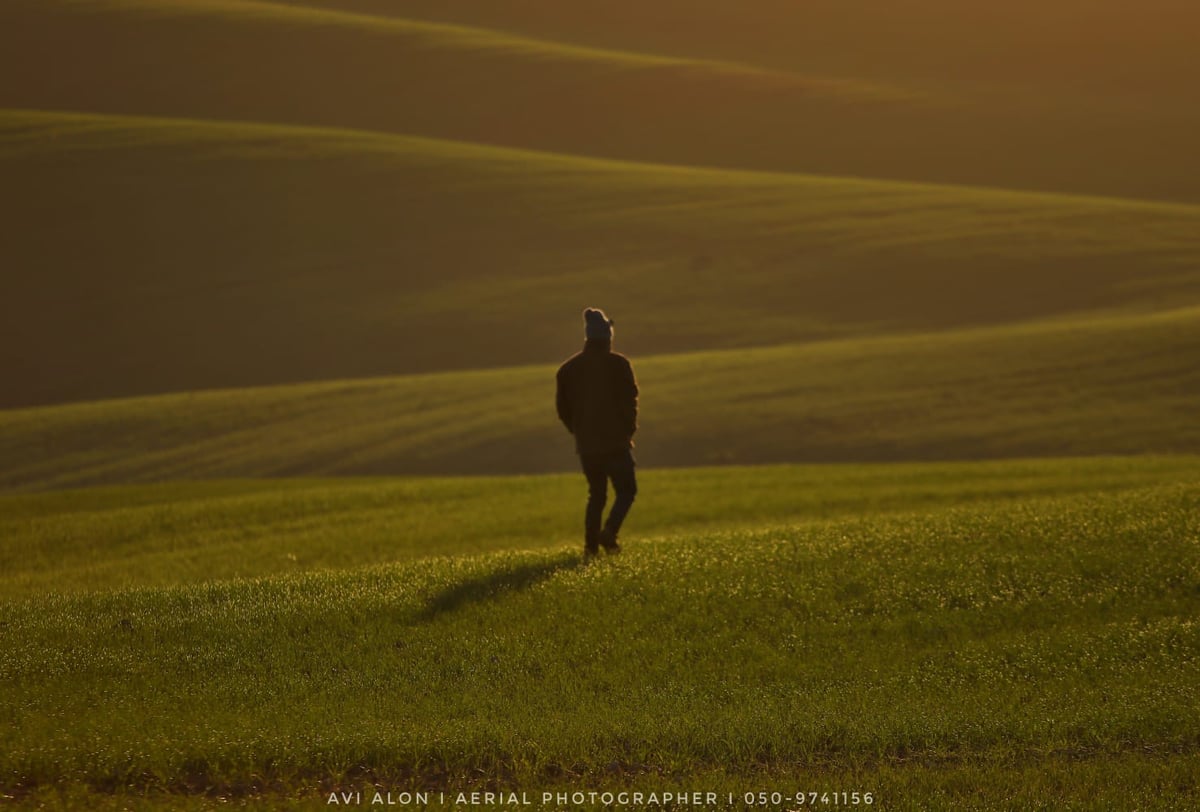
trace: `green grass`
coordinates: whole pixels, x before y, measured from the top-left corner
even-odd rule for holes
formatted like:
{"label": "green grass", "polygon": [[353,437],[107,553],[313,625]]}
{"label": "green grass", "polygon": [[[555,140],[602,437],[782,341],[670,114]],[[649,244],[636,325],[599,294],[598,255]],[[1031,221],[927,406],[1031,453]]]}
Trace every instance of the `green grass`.
{"label": "green grass", "polygon": [[[631,536],[622,557],[581,566],[573,545],[443,556],[469,548],[449,532],[423,558],[349,570],[276,575],[260,579],[8,599],[0,634],[6,655],[0,663],[0,780],[5,791],[33,803],[94,796],[104,803],[198,806],[224,796],[324,803],[328,790],[380,783],[389,788],[716,787],[735,792],[805,786],[876,792],[887,808],[1095,808],[1132,798],[1179,809],[1196,800],[1197,707],[1194,675],[1200,644],[1193,618],[1200,607],[1195,476],[1164,460],[839,470],[788,520],[778,493],[766,497],[757,528],[706,527]],[[457,502],[446,483],[427,483],[425,500],[463,521],[493,522],[485,502]],[[6,513],[69,519],[70,494],[6,499]],[[726,472],[658,472],[660,491],[672,480],[695,497]],[[135,528],[159,496],[147,489],[111,517]],[[370,486],[387,499],[401,483],[349,483],[344,498]],[[89,511],[120,500],[118,494],[76,496]],[[513,483],[479,481],[501,504]],[[236,485],[210,485],[209,497],[233,499]],[[816,477],[804,468],[782,476]],[[557,495],[554,479],[537,483]]]}
{"label": "green grass", "polygon": [[[882,809],[1193,809],[1200,805],[1200,513],[1200,371],[1200,116],[1192,103],[1196,12],[1173,0],[1012,3],[1000,10],[942,0],[906,4],[551,0],[7,0],[0,4],[0,202],[5,267],[0,286],[0,804],[32,809],[327,808],[332,790],[395,791],[464,791],[715,791],[735,809],[747,791],[869,792]],[[606,307],[642,381],[641,491],[617,558],[579,560],[584,483],[552,407],[553,366],[578,347],[583,306]]]}
{"label": "green grass", "polygon": [[[290,574],[422,558],[431,555],[466,555],[580,545],[581,510],[586,491],[581,473],[533,477],[183,482],[44,493],[0,495],[0,596],[17,597],[141,586],[175,586],[219,579]],[[634,538],[908,511],[1054,495],[1112,492],[1170,482],[1195,480],[1200,469],[1195,457],[1114,458],[957,464],[766,466],[642,471],[640,478],[642,496],[630,525]]]}
{"label": "green grass", "polygon": [[25,112],[0,114],[0,160],[8,180],[13,271],[4,277],[0,310],[12,337],[0,351],[7,384],[0,403],[15,405],[194,389],[549,362],[574,351],[579,340],[578,314],[586,303],[605,307],[618,320],[618,344],[639,355],[996,324],[1106,310],[1180,307],[1200,302],[1200,207],[807,176],[701,170],[590,160],[403,137],[310,128]]}
{"label": "green grass", "polygon": [[[1200,385],[1195,360],[1200,349],[1195,309],[1160,314],[1078,320],[883,339],[851,339],[805,345],[634,358],[642,392],[637,454],[648,467],[807,461],[857,461],[1153,453],[1200,453],[1200,435],[1193,412]],[[553,365],[184,394],[0,412],[0,485],[27,489],[203,478],[396,474],[522,473],[570,470],[575,466],[571,439],[554,417]]]}

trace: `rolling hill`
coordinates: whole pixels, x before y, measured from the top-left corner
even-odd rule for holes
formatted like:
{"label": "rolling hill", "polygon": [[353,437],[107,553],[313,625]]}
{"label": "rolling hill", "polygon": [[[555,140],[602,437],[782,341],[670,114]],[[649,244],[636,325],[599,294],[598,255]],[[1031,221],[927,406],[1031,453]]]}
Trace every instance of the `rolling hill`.
{"label": "rolling hill", "polygon": [[[703,808],[848,806],[912,809],[1196,808],[1200,769],[1195,673],[1200,654],[1197,486],[1200,479],[1200,124],[1196,4],[1182,0],[1020,0],[992,6],[943,0],[658,0],[3,0],[0,13],[0,803],[33,809],[327,808],[357,791],[447,793],[428,806],[470,808],[457,791],[563,791],[543,807],[586,807],[584,792],[713,791]],[[639,498],[616,557],[580,558],[583,482],[553,404],[555,366],[580,346],[582,307],[605,307],[640,379]],[[590,808],[700,808],[612,799]]]}
{"label": "rolling hill", "polygon": [[619,320],[619,345],[639,355],[945,329],[1083,314],[1193,306],[1200,298],[1200,207],[931,185],[630,164],[343,130],[19,111],[0,114],[0,162],[7,180],[2,216],[10,231],[0,310],[9,338],[0,349],[4,407],[210,388],[551,362],[575,350],[583,304],[603,305]]}
{"label": "rolling hill", "polygon": [[[1021,65],[1011,52],[1015,33],[1030,38],[1029,29],[998,25],[937,33],[929,49],[912,47],[896,55],[889,12],[865,32],[863,42],[892,54],[865,72],[846,62],[846,12],[815,11],[811,20],[777,9],[756,24],[777,32],[754,37],[730,59],[714,57],[659,53],[660,40],[641,37],[637,11],[624,17],[632,50],[610,36],[605,48],[470,25],[472,18],[503,25],[505,13],[471,5],[438,4],[459,23],[246,0],[11,0],[0,11],[7,46],[0,51],[0,107],[341,127],[656,163],[857,176],[1200,202],[1200,160],[1191,146],[1200,134],[1200,111],[1187,102],[1191,59],[1170,16],[1153,20],[1151,41],[1136,52],[1156,54],[1158,95],[1138,83],[1135,93],[1115,94],[1112,80],[1062,86],[1050,70],[1021,72],[1017,84],[997,84],[994,67],[975,76],[964,68],[988,53],[997,64]],[[812,57],[803,67],[758,64],[754,43],[778,42],[781,36],[834,43],[793,49]],[[1091,44],[1069,18],[1046,26],[1054,39],[1074,38],[1079,52],[1105,53],[1105,37]],[[682,28],[733,42],[727,20],[709,3],[707,14],[719,19]],[[564,37],[589,29],[596,14],[580,12]],[[918,15],[904,27],[910,39],[940,28],[923,26]],[[522,13],[549,21],[564,15],[537,6]],[[959,81],[929,82],[931,66]],[[521,4],[490,4],[520,15]],[[669,38],[660,47],[678,51],[685,46]],[[1109,23],[1104,31],[1134,30]]]}
{"label": "rolling hill", "polygon": [[[639,359],[636,367],[643,390],[638,459],[650,467],[795,461],[847,461],[1200,452],[1200,433],[1193,407],[1200,393],[1200,311],[1194,308],[1160,314],[1076,320],[885,338],[856,338],[789,346],[679,354]],[[179,479],[313,475],[514,473],[568,470],[574,466],[570,438],[554,418],[552,365],[157,396],[0,412],[1,487],[52,488]]]}
{"label": "rolling hill", "polygon": [[[320,502],[388,507],[407,494],[433,497],[461,522],[489,524],[508,502],[517,482],[478,482],[473,499],[459,500],[445,483],[341,483],[321,490],[304,483],[273,496],[251,490],[207,514],[274,524],[279,536],[252,545],[276,560],[277,575],[197,584],[187,558],[220,562],[223,543],[161,550],[156,562],[177,582],[132,589],[75,591],[77,572],[58,561],[65,588],[4,602],[0,666],[0,789],[16,807],[114,809],[327,808],[333,791],[427,790],[448,809],[459,791],[620,791],[719,790],[723,809],[748,792],[871,792],[874,806],[914,809],[1195,806],[1198,740],[1194,674],[1199,651],[1194,478],[1156,460],[965,466],[840,472],[835,483],[814,482],[822,500],[857,503],[852,515],[741,528],[699,528],[647,538],[621,556],[585,565],[563,545],[469,555],[450,534],[424,558],[338,571],[297,572],[284,552],[308,553],[316,539],[294,531],[305,510],[337,535]],[[191,505],[170,499],[155,509],[94,512],[94,526],[128,531],[185,520]],[[870,502],[881,486],[918,500],[932,483],[939,497],[918,512],[895,512]],[[674,472],[655,481],[688,489],[692,476],[724,478],[726,494],[739,471]],[[963,483],[985,480],[1023,492],[984,502]],[[362,555],[372,542],[359,526],[339,539]],[[522,482],[530,492],[553,492],[553,481]],[[798,486],[814,471],[777,473]],[[136,545],[97,558],[136,553]]]}
{"label": "rolling hill", "polygon": [[[575,472],[557,475],[429,478],[246,479],[130,485],[0,495],[0,600],[35,599],[48,593],[79,594],[143,587],[194,587],[207,582],[285,576],[325,570],[349,570],[392,562],[554,550],[579,547],[580,478]],[[1151,487],[1192,487],[1200,474],[1197,456],[1005,460],[983,462],[733,466],[643,471],[639,477],[646,497],[638,504],[629,526],[633,552],[649,539],[682,538],[707,533],[748,533],[790,524],[818,526],[869,516],[900,515],[960,508],[1005,511],[1031,500],[1063,499],[1088,494],[1098,498]]]}
{"label": "rolling hill", "polygon": [[[1037,31],[1013,26],[1004,14],[963,15],[938,0],[864,17],[851,7],[760,1],[738,15],[715,3],[693,4],[684,26],[678,4],[626,9],[602,21],[596,5],[218,0],[14,0],[0,9],[0,164],[7,181],[0,211],[12,234],[0,308],[9,339],[0,350],[0,408],[231,387],[549,363],[575,347],[575,311],[597,303],[618,316],[622,346],[640,356],[924,332],[1092,314],[1148,312],[1196,305],[1200,257],[1194,140],[1200,113],[1179,101],[1192,56],[1177,40],[1188,9],[1164,2],[1134,27],[1111,2],[1071,15],[1056,3],[1024,9]],[[1106,44],[1125,48],[1140,67],[1113,77],[1093,65]],[[891,43],[897,30],[922,47],[900,53]],[[842,45],[852,33],[861,47],[851,63]],[[1018,41],[1029,49],[1026,62],[1009,59]]]}
{"label": "rolling hill", "polygon": [[1179,98],[1190,92],[1200,65],[1190,34],[1200,22],[1196,7],[1185,0],[1147,0],[1134,6],[1123,0],[1095,0],[1085,3],[1014,0],[1001,6],[968,5],[952,0],[912,0],[903,4],[882,4],[869,0],[795,3],[788,0],[745,0],[735,5],[719,0],[660,0],[651,4],[632,0],[578,0],[569,4],[548,0],[278,0],[290,5],[474,26],[549,40],[675,56],[748,63],[771,69],[952,86],[956,84],[1034,88],[1053,96],[1059,91],[1085,95],[1091,103],[1122,104],[1136,97]]}

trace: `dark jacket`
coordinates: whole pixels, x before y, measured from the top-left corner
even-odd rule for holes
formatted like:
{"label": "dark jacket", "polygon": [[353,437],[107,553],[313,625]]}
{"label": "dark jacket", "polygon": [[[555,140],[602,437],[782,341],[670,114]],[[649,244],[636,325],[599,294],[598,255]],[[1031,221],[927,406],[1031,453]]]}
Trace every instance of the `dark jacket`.
{"label": "dark jacket", "polygon": [[611,352],[611,342],[588,339],[582,351],[569,358],[558,370],[556,403],[559,418],[575,438],[577,452],[581,455],[616,453],[633,447],[633,436],[637,428],[638,388],[630,361],[623,355]]}

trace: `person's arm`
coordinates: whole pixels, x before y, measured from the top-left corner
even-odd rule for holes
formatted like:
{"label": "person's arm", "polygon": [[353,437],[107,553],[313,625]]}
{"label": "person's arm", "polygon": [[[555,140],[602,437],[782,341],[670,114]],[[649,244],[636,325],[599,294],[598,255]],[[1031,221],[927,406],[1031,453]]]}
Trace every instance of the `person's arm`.
{"label": "person's arm", "polygon": [[632,365],[626,361],[623,366],[621,378],[621,395],[619,400],[622,418],[627,434],[631,439],[637,430],[638,402],[639,391]]}
{"label": "person's arm", "polygon": [[559,418],[566,427],[569,432],[573,433],[573,425],[570,399],[568,395],[565,379],[564,370],[560,369],[556,377],[556,407]]}

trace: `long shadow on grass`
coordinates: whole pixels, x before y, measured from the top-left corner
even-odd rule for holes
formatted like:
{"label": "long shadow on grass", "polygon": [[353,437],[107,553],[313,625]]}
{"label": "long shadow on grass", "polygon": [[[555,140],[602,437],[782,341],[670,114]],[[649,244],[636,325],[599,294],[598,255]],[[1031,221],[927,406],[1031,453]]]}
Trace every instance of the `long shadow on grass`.
{"label": "long shadow on grass", "polygon": [[584,565],[577,557],[565,557],[549,561],[522,564],[465,581],[450,587],[432,597],[415,618],[419,622],[427,622],[443,614],[455,611],[465,606],[498,599],[506,595],[526,589],[548,579],[560,571],[575,569]]}

